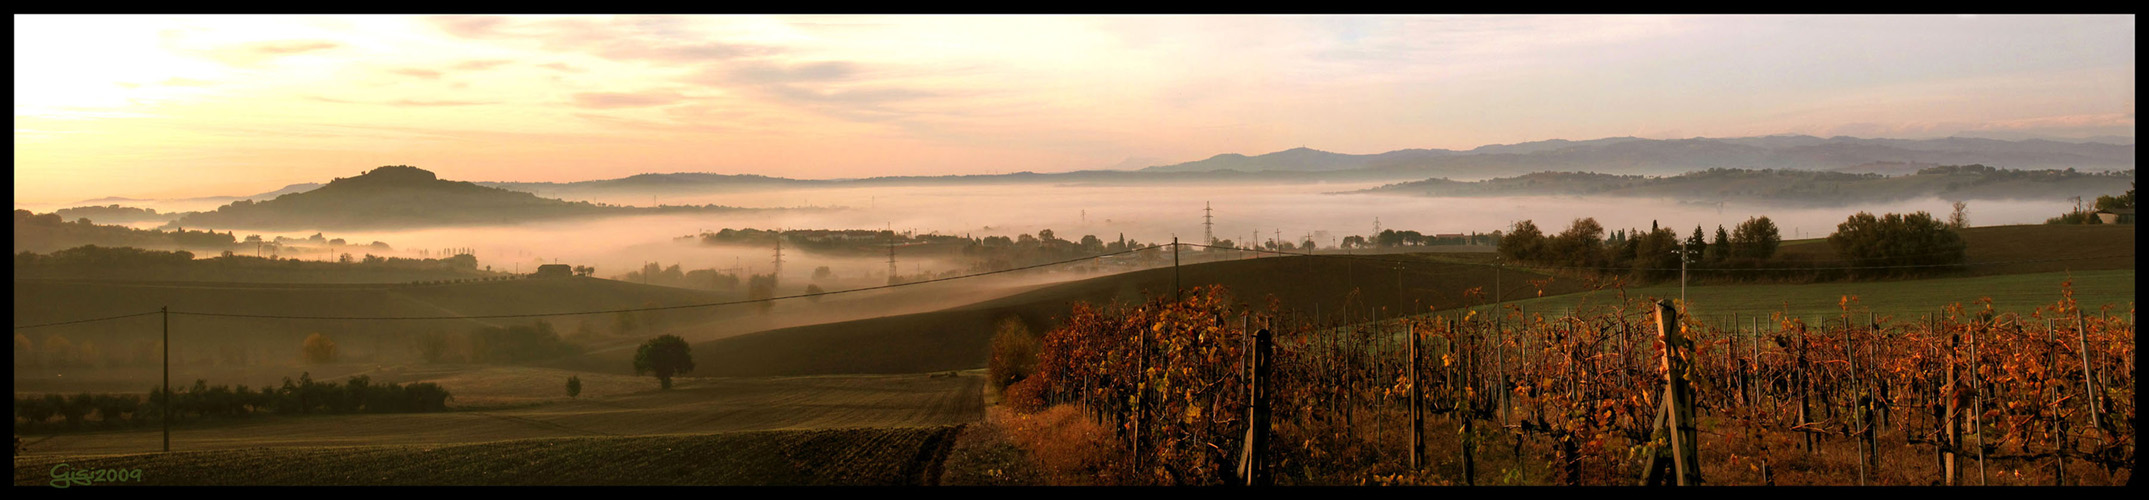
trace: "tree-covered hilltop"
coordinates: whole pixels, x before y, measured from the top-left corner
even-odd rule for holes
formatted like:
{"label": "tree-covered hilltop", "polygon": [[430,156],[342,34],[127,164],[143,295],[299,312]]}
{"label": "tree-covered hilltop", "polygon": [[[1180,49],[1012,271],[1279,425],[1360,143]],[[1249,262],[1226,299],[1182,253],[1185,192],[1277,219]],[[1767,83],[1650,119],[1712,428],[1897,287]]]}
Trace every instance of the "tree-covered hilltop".
{"label": "tree-covered hilltop", "polygon": [[313,191],[287,194],[265,201],[241,200],[209,212],[192,213],[174,223],[183,226],[214,227],[243,227],[253,229],[394,228],[502,224],[561,218],[736,209],[716,206],[687,207],[626,207],[544,198],[531,193],[482,186],[468,182],[441,180],[434,173],[414,167],[397,165],[380,167],[356,177],[336,179]]}
{"label": "tree-covered hilltop", "polygon": [[1975,164],[1933,166],[1905,175],[1769,169],[1759,170],[1715,168],[1673,176],[1618,175],[1582,172],[1543,172],[1477,181],[1457,181],[1441,178],[1387,185],[1365,191],[1374,192],[1449,197],[1559,195],[1674,198],[1697,201],[1746,200],[1817,205],[1837,205],[1935,197],[1959,200],[1986,199],[2058,199],[2106,192],[2134,178],[2134,170],[2092,173],[2073,170],[2017,170]]}
{"label": "tree-covered hilltop", "polygon": [[182,217],[186,213],[174,212],[160,213],[152,208],[139,208],[112,204],[105,206],[87,206],[59,209],[53,212],[65,220],[89,219],[93,222],[101,224],[121,224],[139,222],[167,222]]}
{"label": "tree-covered hilltop", "polygon": [[79,218],[69,221],[56,214],[38,214],[17,208],[14,212],[14,251],[47,252],[84,245],[122,246],[192,250],[214,252],[236,249],[238,241],[231,232],[198,231],[181,228],[173,231],[134,229],[123,226],[94,224],[88,218]]}

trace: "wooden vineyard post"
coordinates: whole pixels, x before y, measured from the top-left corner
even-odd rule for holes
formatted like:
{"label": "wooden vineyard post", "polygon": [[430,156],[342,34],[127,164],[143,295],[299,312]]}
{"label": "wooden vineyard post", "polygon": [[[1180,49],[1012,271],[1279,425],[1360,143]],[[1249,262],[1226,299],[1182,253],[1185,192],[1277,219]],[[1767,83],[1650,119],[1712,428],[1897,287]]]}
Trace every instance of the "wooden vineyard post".
{"label": "wooden vineyard post", "polygon": [[1945,434],[1943,448],[1944,484],[1950,486],[1958,485],[1957,465],[1961,441],[1959,405],[1961,398],[1961,389],[1958,384],[1957,365],[1954,358],[1961,337],[1950,331],[1948,356],[1944,358],[1947,364],[1944,398],[1945,404],[1943,433]]}
{"label": "wooden vineyard post", "polygon": [[1424,421],[1424,413],[1422,367],[1419,339],[1415,331],[1415,323],[1407,324],[1406,337],[1409,342],[1408,350],[1410,390],[1409,397],[1410,441],[1409,464],[1412,471],[1422,470],[1425,444],[1423,435]]}
{"label": "wooden vineyard post", "polygon": [[[1660,340],[1664,346],[1662,364],[1666,374],[1665,393],[1653,429],[1644,486],[1656,486],[1668,483],[1683,486],[1699,485],[1701,481],[1698,463],[1697,433],[1694,424],[1693,397],[1687,379],[1691,370],[1691,343],[1679,332],[1678,313],[1669,300],[1657,302],[1656,317]],[[1668,439],[1668,446],[1658,446],[1659,439]]]}
{"label": "wooden vineyard post", "polygon": [[[1477,343],[1479,339],[1464,330],[1462,346],[1464,345],[1462,369],[1466,379],[1464,384],[1458,384],[1464,389],[1453,391],[1459,400],[1459,414],[1462,421],[1460,453],[1465,485],[1475,486],[1475,472],[1474,453],[1475,443],[1474,422],[1475,416],[1474,389],[1479,385],[1477,379],[1479,377]],[[1452,318],[1450,322],[1451,329],[1455,328]],[[1463,326],[1468,327],[1467,319]]]}
{"label": "wooden vineyard post", "polygon": [[2089,415],[2094,429],[2102,430],[2099,399],[2099,395],[2094,385],[2095,379],[2094,372],[2090,363],[2086,341],[2088,327],[2078,306],[2076,311],[2076,322],[2078,333],[2078,346],[2083,373],[2085,397],[2089,408]]}
{"label": "wooden vineyard post", "polygon": [[1844,313],[1842,326],[1844,350],[1850,380],[1854,388],[1851,400],[1853,407],[1851,412],[1853,440],[1857,452],[1858,474],[1858,485],[1862,486],[1866,485],[1867,471],[1867,461],[1864,424],[1860,418],[1865,396],[1865,387],[1859,375],[1854,345],[1852,341],[1852,330],[1849,313]]}
{"label": "wooden vineyard post", "polygon": [[1979,367],[1979,345],[1976,333],[1985,327],[1985,322],[1979,321],[1976,329],[1968,329],[1969,336],[1970,357],[1966,364],[1970,377],[1972,434],[1976,441],[1979,473],[1979,486],[1987,486],[1986,458],[1984,450],[1986,443],[1982,436],[1983,392]]}
{"label": "wooden vineyard post", "polygon": [[[2065,482],[2066,452],[2068,447],[2064,417],[2060,414],[2061,404],[2064,397],[2064,393],[2057,393],[2052,395],[2052,402],[2048,411],[2051,415],[2054,438],[2054,456],[2055,460],[2054,479],[2053,486],[2063,486]],[[2057,343],[2052,319],[2046,317],[2047,351],[2046,366],[2057,369]]]}
{"label": "wooden vineyard post", "polygon": [[1135,374],[1133,412],[1134,420],[1131,427],[1130,461],[1131,469],[1137,473],[1142,472],[1142,457],[1145,426],[1148,409],[1148,377],[1147,373],[1149,353],[1148,328],[1139,328],[1136,354],[1137,360],[1137,370]]}
{"label": "wooden vineyard post", "polygon": [[1248,339],[1250,358],[1247,368],[1250,382],[1248,386],[1249,409],[1248,428],[1238,467],[1239,476],[1247,486],[1266,486],[1271,484],[1271,478],[1267,469],[1266,449],[1270,432],[1270,377],[1273,344],[1269,318],[1263,318],[1263,326]]}

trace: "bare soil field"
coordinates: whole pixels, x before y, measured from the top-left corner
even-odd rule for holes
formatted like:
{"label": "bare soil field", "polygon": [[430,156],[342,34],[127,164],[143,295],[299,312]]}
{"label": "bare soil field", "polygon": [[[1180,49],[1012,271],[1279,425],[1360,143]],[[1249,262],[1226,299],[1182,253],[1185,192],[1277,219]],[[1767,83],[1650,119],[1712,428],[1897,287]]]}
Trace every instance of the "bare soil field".
{"label": "bare soil field", "polygon": [[[172,449],[186,451],[284,447],[423,445],[569,437],[689,434],[774,430],[955,426],[983,419],[982,377],[974,373],[951,376],[929,374],[752,378],[678,378],[672,391],[646,391],[525,406],[437,413],[315,416],[259,416],[179,425],[172,432]],[[29,445],[22,455],[96,455],[156,452],[161,448],[163,434],[157,427],[23,437]],[[514,374],[495,374],[487,377],[502,381],[491,397],[521,395]]]}
{"label": "bare soil field", "polygon": [[754,486],[815,485],[938,485],[941,467],[963,425],[917,427],[744,431],[707,434],[618,437],[553,437],[466,444],[269,448],[251,448],[121,455],[40,455],[15,458],[15,486],[52,486],[56,472],[123,469],[140,471],[139,481],[95,483],[91,485],[250,485],[326,486],[341,485],[741,485]]}
{"label": "bare soil field", "polygon": [[[1137,304],[1151,294],[1169,293],[1174,280],[1173,269],[1166,267],[1065,283],[939,311],[777,329],[693,344],[696,360],[713,376],[765,376],[853,373],[912,373],[980,368],[985,365],[990,335],[1001,318],[1015,317],[1039,334],[1058,325],[1076,302]],[[1381,316],[1394,315],[1400,308],[1420,313],[1430,307],[1445,309],[1464,305],[1466,289],[1491,286],[1496,270],[1481,266],[1447,263],[1409,255],[1380,256],[1391,260],[1421,260],[1399,271],[1392,264],[1320,257],[1268,257],[1181,266],[1178,280],[1187,287],[1217,284],[1226,285],[1241,302],[1267,304],[1270,298],[1305,313],[1348,314],[1362,318],[1378,309]],[[592,372],[619,372],[631,367],[631,350],[595,353],[547,364],[552,367]],[[1505,293],[1511,297],[1534,296],[1537,289],[1530,281],[1544,276],[1510,269],[1498,274]],[[1557,279],[1544,285],[1545,296],[1583,290],[1582,284]]]}

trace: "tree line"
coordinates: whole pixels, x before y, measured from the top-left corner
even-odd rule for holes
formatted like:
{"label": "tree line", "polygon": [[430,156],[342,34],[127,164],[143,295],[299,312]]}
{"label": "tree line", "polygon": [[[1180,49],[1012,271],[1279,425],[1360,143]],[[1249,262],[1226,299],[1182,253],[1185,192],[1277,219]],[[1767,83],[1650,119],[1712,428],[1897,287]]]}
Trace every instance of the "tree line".
{"label": "tree line", "polygon": [[210,385],[200,378],[190,387],[180,387],[168,396],[162,387],[152,387],[146,397],[141,394],[101,394],[83,393],[70,396],[55,393],[15,397],[16,432],[46,430],[84,428],[93,414],[104,428],[161,423],[169,401],[173,421],[241,417],[257,414],[299,415],[304,414],[397,413],[445,411],[450,392],[434,383],[376,384],[366,375],[353,376],[342,383],[316,381],[304,372],[296,381],[286,376],[281,386],[263,386],[257,390],[246,386]]}
{"label": "tree line", "polygon": [[[1683,239],[1676,230],[1653,225],[1649,231],[1629,230],[1606,231],[1594,218],[1577,218],[1562,232],[1548,236],[1530,220],[1519,221],[1499,240],[1498,253],[1502,258],[1519,263],[1572,268],[1593,274],[1623,275],[1646,281],[1677,279],[1684,262],[1687,273],[1719,278],[1811,280],[1929,272],[1963,264],[1965,246],[1955,226],[1939,220],[1923,211],[1910,214],[1886,214],[1878,217],[1862,211],[1847,218],[1827,240],[1842,262],[1827,262],[1778,255],[1782,240],[1778,226],[1766,216],[1755,216],[1729,229],[1719,225],[1712,235],[1698,225]],[[1843,267],[1891,267],[1887,269],[1847,270]]]}

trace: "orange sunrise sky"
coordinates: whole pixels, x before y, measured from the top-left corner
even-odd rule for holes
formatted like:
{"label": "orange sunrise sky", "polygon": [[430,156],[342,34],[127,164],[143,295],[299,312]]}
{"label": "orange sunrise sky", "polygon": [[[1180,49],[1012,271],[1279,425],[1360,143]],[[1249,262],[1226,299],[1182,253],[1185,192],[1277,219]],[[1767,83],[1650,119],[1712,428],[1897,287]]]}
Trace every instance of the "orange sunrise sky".
{"label": "orange sunrise sky", "polygon": [[1983,133],[2055,138],[2134,137],[2134,16],[1294,16],[1290,15],[1140,16],[268,16],[16,15],[15,28],[15,195],[17,202],[55,203],[109,196],[149,198],[250,194],[401,163],[433,170],[446,179],[480,181],[578,181],[654,172],[705,172],[819,178],[1132,168],[1197,160],[1221,153],[1259,154],[1297,147],[1361,155],[1408,148],[1456,149],[1548,139],[1734,137],[1776,134],[1917,138]]}

